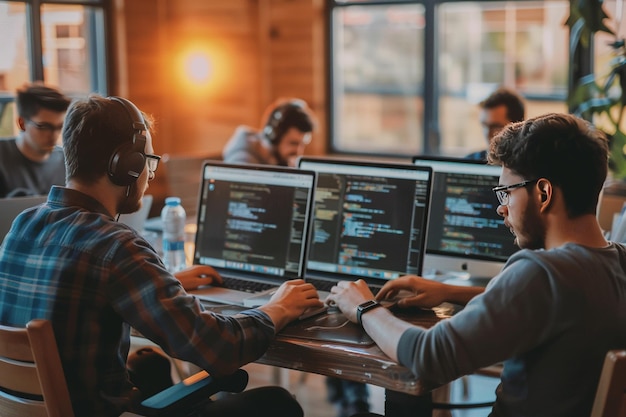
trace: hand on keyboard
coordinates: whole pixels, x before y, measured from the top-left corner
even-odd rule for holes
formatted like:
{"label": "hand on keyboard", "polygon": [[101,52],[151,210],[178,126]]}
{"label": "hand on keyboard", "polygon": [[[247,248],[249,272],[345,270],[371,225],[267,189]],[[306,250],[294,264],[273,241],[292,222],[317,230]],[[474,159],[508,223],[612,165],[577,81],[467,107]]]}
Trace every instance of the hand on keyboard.
{"label": "hand on keyboard", "polygon": [[222,279],[218,272],[212,267],[204,265],[194,265],[186,269],[176,273],[174,275],[181,283],[184,289],[187,291],[195,289],[201,286],[212,285],[219,285],[222,283]]}
{"label": "hand on keyboard", "polygon": [[277,331],[281,330],[288,323],[297,319],[309,308],[319,308],[324,306],[314,286],[301,279],[286,281],[279,287],[268,303],[258,308],[269,315],[273,322]]}

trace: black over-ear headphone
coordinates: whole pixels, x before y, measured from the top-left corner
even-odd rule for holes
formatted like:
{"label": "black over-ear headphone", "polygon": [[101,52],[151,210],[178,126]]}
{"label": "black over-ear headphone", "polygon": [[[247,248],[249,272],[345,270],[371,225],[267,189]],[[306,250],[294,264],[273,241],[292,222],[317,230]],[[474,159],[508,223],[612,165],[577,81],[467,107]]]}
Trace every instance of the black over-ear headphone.
{"label": "black over-ear headphone", "polygon": [[293,99],[276,107],[271,113],[263,130],[265,137],[273,144],[275,144],[284,132],[280,132],[283,130],[280,126],[284,119],[286,114],[291,112],[306,109],[306,104],[303,100]]}
{"label": "black over-ear headphone", "polygon": [[135,182],[145,168],[146,159],[145,155],[146,135],[147,128],[141,113],[133,103],[126,99],[119,97],[107,97],[111,100],[119,103],[124,107],[132,122],[132,127],[133,131],[132,142],[126,142],[116,148],[109,159],[108,174],[111,181],[115,184],[121,186],[128,186]]}

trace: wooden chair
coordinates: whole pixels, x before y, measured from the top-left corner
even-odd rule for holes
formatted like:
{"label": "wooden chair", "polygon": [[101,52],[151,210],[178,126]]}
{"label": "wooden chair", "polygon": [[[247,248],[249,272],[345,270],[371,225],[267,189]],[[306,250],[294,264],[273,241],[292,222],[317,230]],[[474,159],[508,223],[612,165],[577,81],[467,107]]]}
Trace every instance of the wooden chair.
{"label": "wooden chair", "polygon": [[626,350],[614,350],[607,353],[602,370],[591,414],[591,417],[626,417]]}
{"label": "wooden chair", "polygon": [[27,328],[16,328],[0,325],[0,415],[4,417],[23,416],[40,417],[73,417],[74,415],[51,324],[45,320],[33,320],[27,324]]}
{"label": "wooden chair", "polygon": [[[48,320],[35,319],[29,322],[25,329],[0,325],[0,417],[74,417],[74,414],[52,327]],[[248,374],[241,369],[232,375],[218,379],[212,377],[202,371],[158,393],[142,402],[142,415],[155,416],[166,416],[185,407],[191,406],[219,391],[240,392],[247,386]],[[124,413],[121,417],[139,416],[138,414]]]}

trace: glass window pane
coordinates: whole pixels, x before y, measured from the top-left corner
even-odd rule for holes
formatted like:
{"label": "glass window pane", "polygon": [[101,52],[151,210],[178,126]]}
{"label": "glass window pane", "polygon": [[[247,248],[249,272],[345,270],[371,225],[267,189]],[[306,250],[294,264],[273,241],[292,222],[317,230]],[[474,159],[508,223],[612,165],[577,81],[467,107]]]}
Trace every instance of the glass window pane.
{"label": "glass window pane", "polygon": [[422,5],[390,5],[354,6],[335,8],[333,13],[334,35],[333,67],[334,125],[334,147],[341,151],[364,152],[381,152],[391,154],[416,153],[421,147],[423,102],[422,98],[423,66],[424,10]]}
{"label": "glass window pane", "polygon": [[569,1],[508,1],[504,2],[454,2],[442,4],[439,8],[437,57],[439,64],[440,121],[441,153],[459,156],[487,147],[479,121],[478,103],[497,87],[503,85],[516,90],[526,98],[526,116],[530,117],[552,111],[567,112],[567,107],[565,103],[568,71],[568,28],[564,24],[569,12]]}
{"label": "glass window pane", "polygon": [[42,6],[41,14],[44,75],[46,83],[57,86],[66,94],[85,94],[96,90],[99,82],[96,70],[98,55],[101,51],[94,35],[97,31],[98,22],[102,22],[102,13],[100,9],[78,5],[51,5],[47,4]]}
{"label": "glass window pane", "polygon": [[0,137],[13,136],[16,132],[13,99],[16,88],[29,81],[30,71],[28,57],[29,50],[25,9],[25,4],[12,2],[0,1],[0,38],[2,42],[0,49]]}

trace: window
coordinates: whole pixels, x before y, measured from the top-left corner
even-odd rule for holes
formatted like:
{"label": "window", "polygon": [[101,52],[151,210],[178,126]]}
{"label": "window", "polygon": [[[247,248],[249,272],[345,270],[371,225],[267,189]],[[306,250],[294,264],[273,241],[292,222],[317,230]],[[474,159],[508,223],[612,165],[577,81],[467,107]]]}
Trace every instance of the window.
{"label": "window", "polygon": [[569,0],[529,1],[449,1],[439,0],[366,2],[368,1],[334,1],[331,10],[331,54],[332,76],[331,149],[341,152],[401,155],[426,153],[460,156],[485,147],[485,140],[480,126],[478,103],[498,86],[503,85],[516,90],[525,98],[528,117],[552,111],[567,112],[565,101],[567,93],[569,29],[565,24],[569,11]]}
{"label": "window", "polygon": [[8,1],[0,0],[0,37],[4,45],[0,49],[0,137],[15,135],[15,118],[13,101],[16,88],[27,82],[38,80],[57,87],[70,96],[98,92],[105,94],[107,90],[106,81],[105,32],[104,28],[105,14],[105,0],[66,1],[62,4],[41,0],[19,1]]}

